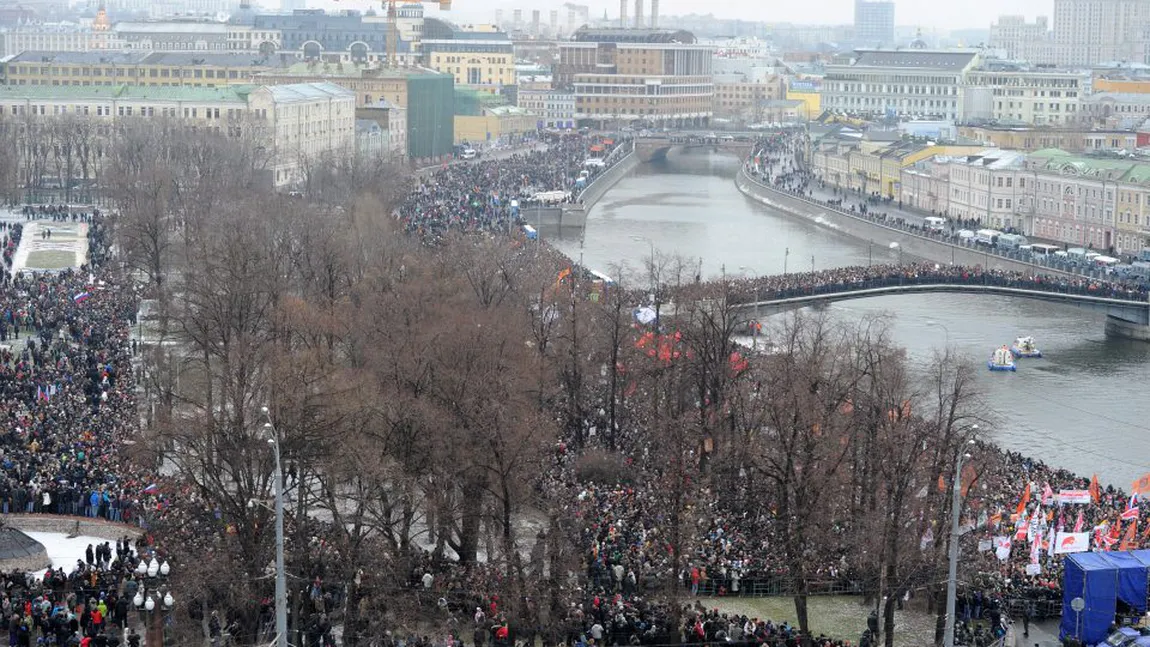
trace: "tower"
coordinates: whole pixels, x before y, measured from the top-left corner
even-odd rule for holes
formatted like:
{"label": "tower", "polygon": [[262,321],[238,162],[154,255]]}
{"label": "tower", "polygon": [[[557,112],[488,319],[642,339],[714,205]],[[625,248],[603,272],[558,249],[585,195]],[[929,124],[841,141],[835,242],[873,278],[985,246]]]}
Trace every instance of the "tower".
{"label": "tower", "polygon": [[627,0],[620,0],[620,4],[619,23],[620,28],[627,28]]}
{"label": "tower", "polygon": [[634,7],[634,27],[638,29],[643,27],[643,0],[635,0]]}
{"label": "tower", "polygon": [[553,34],[557,33],[559,24],[558,19],[559,14],[558,10],[550,10],[550,27]]}
{"label": "tower", "polygon": [[540,33],[540,20],[541,10],[535,9],[532,13],[532,27],[531,32],[534,36],[538,36]]}
{"label": "tower", "polygon": [[513,9],[513,29],[517,30],[521,28],[522,24],[522,9]]}
{"label": "tower", "polygon": [[659,0],[651,0],[650,19],[650,25],[652,29],[658,28],[659,4]]}

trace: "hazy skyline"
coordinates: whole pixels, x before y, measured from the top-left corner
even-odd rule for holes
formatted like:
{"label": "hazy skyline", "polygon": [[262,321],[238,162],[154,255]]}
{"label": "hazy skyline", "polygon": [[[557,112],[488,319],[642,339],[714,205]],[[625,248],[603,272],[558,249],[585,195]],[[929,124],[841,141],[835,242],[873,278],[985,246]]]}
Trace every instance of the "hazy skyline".
{"label": "hazy skyline", "polygon": [[[695,0],[660,0],[661,15],[713,13],[717,18],[738,18],[754,21],[817,24],[845,24],[853,22],[854,0],[806,0],[800,3],[768,2],[764,0],[722,0],[708,3]],[[1053,0],[966,0],[962,2],[935,2],[928,0],[896,0],[896,25],[946,29],[987,28],[1001,14],[1022,14],[1031,19],[1037,15],[1051,15]],[[449,14],[470,22],[492,22],[496,9],[504,9],[508,19],[512,10],[523,9],[524,20],[529,21],[532,9],[542,9],[542,22],[548,23],[550,9],[562,9],[565,0],[453,0],[453,9]],[[381,4],[364,0],[308,0],[309,6],[328,8],[378,8]],[[576,0],[575,4],[586,4],[595,18],[602,17],[604,10],[613,18],[618,16],[619,0]],[[432,4],[428,4],[428,15],[439,14]],[[628,0],[628,15],[632,13],[634,0]],[[645,14],[649,14],[650,0],[645,0]],[[565,25],[566,17],[564,13],[559,19]]]}

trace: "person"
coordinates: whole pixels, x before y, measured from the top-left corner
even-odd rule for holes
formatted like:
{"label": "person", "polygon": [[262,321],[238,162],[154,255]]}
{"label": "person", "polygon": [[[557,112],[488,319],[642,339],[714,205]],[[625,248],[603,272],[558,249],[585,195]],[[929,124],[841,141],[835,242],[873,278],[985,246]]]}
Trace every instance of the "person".
{"label": "person", "polygon": [[1029,628],[1031,619],[1034,612],[1033,602],[1028,602],[1023,605],[1022,621],[1023,619],[1023,637],[1029,637]]}

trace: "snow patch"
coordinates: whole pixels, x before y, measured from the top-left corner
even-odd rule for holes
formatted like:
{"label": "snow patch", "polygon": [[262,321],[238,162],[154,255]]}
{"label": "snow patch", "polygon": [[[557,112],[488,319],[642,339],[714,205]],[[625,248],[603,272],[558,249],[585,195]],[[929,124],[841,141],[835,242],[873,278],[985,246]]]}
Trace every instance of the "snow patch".
{"label": "snow patch", "polygon": [[86,548],[90,545],[94,546],[112,540],[90,536],[79,536],[71,538],[62,533],[31,531],[24,531],[24,533],[44,546],[53,568],[63,568],[66,574],[74,570],[77,560],[84,561]]}

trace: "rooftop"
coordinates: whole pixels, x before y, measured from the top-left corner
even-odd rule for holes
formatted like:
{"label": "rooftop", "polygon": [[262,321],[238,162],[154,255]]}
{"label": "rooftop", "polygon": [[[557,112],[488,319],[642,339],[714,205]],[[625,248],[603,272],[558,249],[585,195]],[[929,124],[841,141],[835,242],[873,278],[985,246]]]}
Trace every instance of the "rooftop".
{"label": "rooftop", "polygon": [[317,82],[315,83],[307,83],[265,86],[277,103],[292,103],[310,101],[326,98],[355,98],[355,92],[329,82]]}
{"label": "rooftop", "polygon": [[1073,154],[1059,149],[1043,149],[1030,154],[1026,157],[1030,166],[1044,171],[1065,175],[1121,181],[1142,184],[1150,180],[1150,163],[1142,162],[1126,158],[1085,156]]}
{"label": "rooftop", "polygon": [[963,70],[977,58],[978,54],[974,51],[911,50],[858,50],[858,56],[850,67],[866,67],[924,69],[958,71]]}
{"label": "rooftop", "polygon": [[683,30],[655,29],[592,28],[583,27],[577,30],[571,39],[577,42],[620,43],[666,43],[695,44],[697,40],[693,33]]}
{"label": "rooftop", "polygon": [[56,86],[34,85],[0,85],[0,101],[46,100],[99,101],[111,101],[152,100],[203,103],[246,103],[248,94],[256,87],[248,85],[234,85],[217,88],[209,87],[177,86],[148,86],[128,85],[106,86]]}
{"label": "rooftop", "polygon": [[186,34],[199,34],[222,35],[227,32],[228,27],[225,23],[207,22],[117,22],[112,29],[118,33],[171,34],[175,33]]}
{"label": "rooftop", "polygon": [[281,59],[274,57],[263,57],[253,54],[198,52],[151,52],[143,51],[111,52],[107,51],[71,52],[39,51],[25,51],[13,57],[11,63],[49,63],[67,65],[121,65],[125,66],[144,65],[236,67],[262,67],[273,68],[282,66]]}
{"label": "rooftop", "polygon": [[1082,100],[1089,103],[1105,103],[1109,102],[1127,104],[1138,104],[1143,105],[1150,104],[1150,94],[1136,93],[1108,92],[1101,92],[1082,97]]}
{"label": "rooftop", "polygon": [[352,64],[333,64],[314,62],[298,62],[286,67],[271,71],[261,73],[260,76],[277,77],[300,77],[346,79],[377,78],[393,78],[400,79],[413,77],[445,75],[429,68],[415,66],[396,68],[376,66],[371,67]]}

